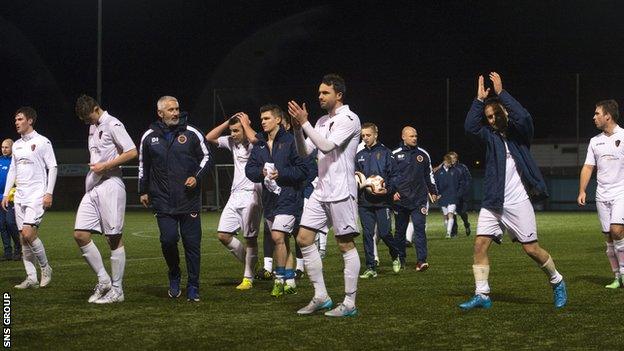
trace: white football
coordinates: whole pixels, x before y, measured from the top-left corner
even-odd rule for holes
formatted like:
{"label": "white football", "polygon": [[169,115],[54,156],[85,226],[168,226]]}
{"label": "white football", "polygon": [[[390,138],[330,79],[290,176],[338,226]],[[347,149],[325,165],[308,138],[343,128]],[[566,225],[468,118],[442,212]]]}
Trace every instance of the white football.
{"label": "white football", "polygon": [[360,172],[356,171],[355,174],[355,179],[358,186],[358,189],[361,189],[365,187],[366,186],[365,181],[366,183],[366,178],[364,174]]}
{"label": "white football", "polygon": [[385,189],[385,181],[382,177],[378,175],[374,175],[367,178],[365,182],[366,190],[371,193],[377,193]]}

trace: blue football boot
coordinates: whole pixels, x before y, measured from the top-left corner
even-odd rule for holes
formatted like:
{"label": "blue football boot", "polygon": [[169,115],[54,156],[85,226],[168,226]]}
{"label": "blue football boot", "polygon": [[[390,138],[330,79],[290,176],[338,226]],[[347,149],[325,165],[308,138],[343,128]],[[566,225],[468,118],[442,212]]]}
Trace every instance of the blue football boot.
{"label": "blue football boot", "polygon": [[567,302],[567,292],[565,283],[562,279],[559,283],[553,285],[553,295],[555,308],[561,308],[565,306]]}
{"label": "blue football boot", "polygon": [[492,304],[492,302],[489,296],[477,294],[478,295],[475,295],[469,300],[463,303],[459,304],[459,307],[464,310],[468,310],[476,308],[482,308],[487,309],[491,308]]}

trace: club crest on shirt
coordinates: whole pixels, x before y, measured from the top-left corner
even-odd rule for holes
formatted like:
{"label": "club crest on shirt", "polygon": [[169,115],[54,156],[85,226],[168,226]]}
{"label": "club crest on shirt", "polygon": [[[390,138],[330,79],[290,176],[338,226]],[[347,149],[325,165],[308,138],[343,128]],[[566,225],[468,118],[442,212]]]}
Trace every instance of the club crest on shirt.
{"label": "club crest on shirt", "polygon": [[183,144],[187,142],[187,137],[184,135],[179,135],[177,139],[180,144]]}
{"label": "club crest on shirt", "polygon": [[381,154],[382,153],[378,152],[376,154],[376,159],[379,160],[380,160]]}
{"label": "club crest on shirt", "polygon": [[31,151],[33,151],[34,152],[36,148],[36,144],[32,144],[31,147]]}
{"label": "club crest on shirt", "polygon": [[418,162],[423,162],[424,158],[422,155],[418,155],[416,158]]}
{"label": "club crest on shirt", "polygon": [[615,143],[616,147],[619,147],[621,141],[620,140],[616,140]]}

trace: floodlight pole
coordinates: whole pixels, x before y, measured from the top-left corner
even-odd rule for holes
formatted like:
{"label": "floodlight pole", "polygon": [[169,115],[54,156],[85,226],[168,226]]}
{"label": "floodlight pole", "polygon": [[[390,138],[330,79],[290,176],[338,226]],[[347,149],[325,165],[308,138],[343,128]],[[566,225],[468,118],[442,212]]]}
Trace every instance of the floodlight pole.
{"label": "floodlight pole", "polygon": [[98,12],[97,16],[98,21],[97,28],[97,67],[96,90],[96,98],[98,103],[102,104],[102,43],[102,0],[98,0]]}
{"label": "floodlight pole", "polygon": [[580,154],[579,156],[580,148],[580,130],[579,132],[580,126],[580,103],[579,99],[580,93],[580,74],[576,72],[576,129],[576,148],[577,150],[576,155],[577,161],[576,159],[577,167],[578,169],[580,166]]}
{"label": "floodlight pole", "polygon": [[446,146],[445,155],[450,149],[450,78],[446,78]]}

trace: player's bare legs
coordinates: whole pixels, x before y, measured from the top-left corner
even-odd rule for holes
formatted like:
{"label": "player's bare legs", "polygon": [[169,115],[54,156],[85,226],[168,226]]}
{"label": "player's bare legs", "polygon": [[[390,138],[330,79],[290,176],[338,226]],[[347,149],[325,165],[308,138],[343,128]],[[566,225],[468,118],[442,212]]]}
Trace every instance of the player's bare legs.
{"label": "player's bare legs", "polygon": [[277,297],[282,295],[284,291],[284,286],[286,278],[286,267],[288,255],[287,234],[283,232],[277,231],[272,231],[271,236],[274,243],[274,247],[275,271],[275,281],[272,293],[271,295]]}

